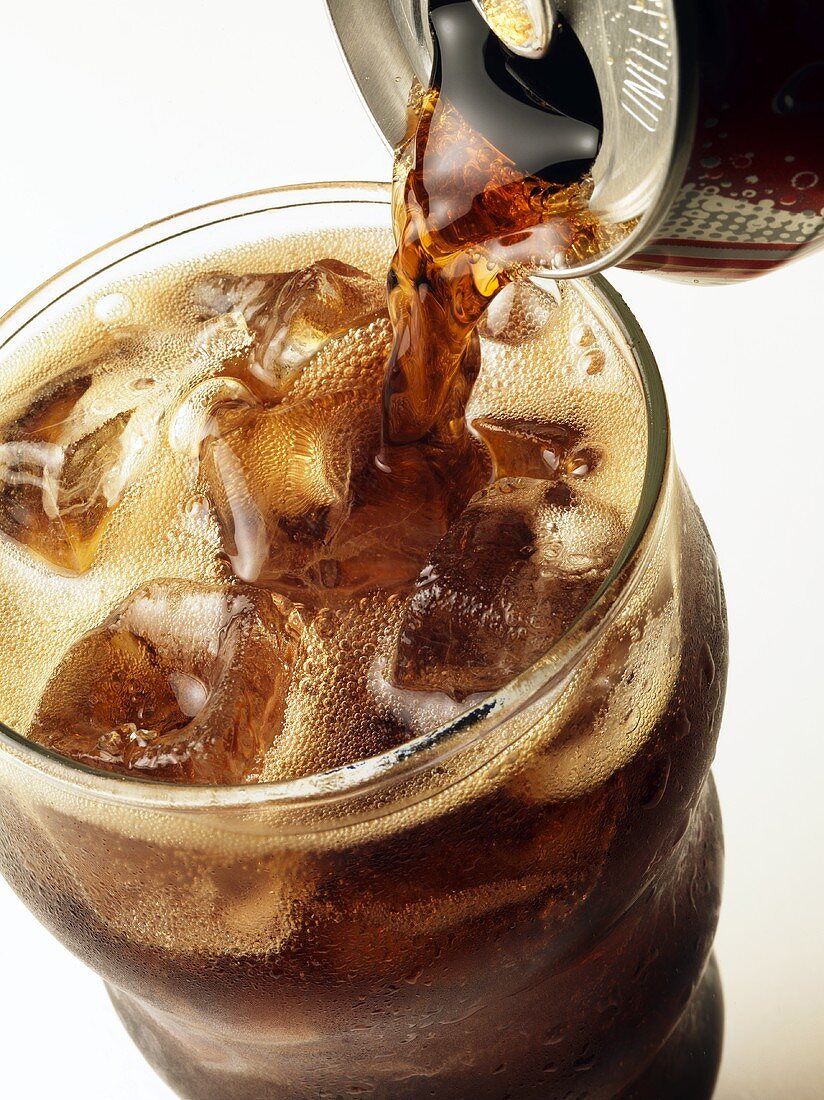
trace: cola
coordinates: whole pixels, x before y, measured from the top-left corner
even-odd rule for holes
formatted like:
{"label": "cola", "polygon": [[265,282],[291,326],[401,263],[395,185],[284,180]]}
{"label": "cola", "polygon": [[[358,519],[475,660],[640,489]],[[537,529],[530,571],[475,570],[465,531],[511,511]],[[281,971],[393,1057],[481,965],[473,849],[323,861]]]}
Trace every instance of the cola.
{"label": "cola", "polygon": [[[551,254],[559,270],[587,264],[631,235],[637,219],[602,218],[595,205],[603,118],[596,85],[572,79],[587,58],[570,25],[554,35],[555,77],[524,94],[520,68],[493,44],[474,5],[440,2],[430,12],[439,47],[432,85],[415,93],[395,168],[394,239],[365,210],[384,199],[301,196],[218,216],[123,257],[47,309],[49,361],[23,322],[0,396],[0,605],[14,659],[0,680],[0,707],[11,728],[0,755],[3,873],[46,924],[103,975],[116,1009],[141,1050],[180,1095],[202,1098],[381,1096],[455,1098],[710,1098],[720,1056],[722,997],[711,950],[720,899],[722,844],[717,802],[709,771],[722,711],[727,657],[723,591],[709,538],[667,447],[666,409],[653,359],[622,305],[603,290],[529,278]],[[525,128],[491,128],[478,106],[518,100]],[[524,137],[538,111],[548,138],[526,161]],[[484,52],[487,87],[479,92],[471,51]]]}
{"label": "cola", "polygon": [[[591,211],[592,169],[601,141],[602,112],[599,98],[583,51],[569,27],[557,33],[553,48],[552,80],[540,90],[547,101],[536,106],[515,79],[497,41],[469,0],[438,0],[429,6],[435,54],[430,86],[412,93],[408,133],[396,153],[394,216],[398,248],[389,272],[389,305],[395,337],[384,393],[384,439],[390,443],[418,439],[460,419],[479,368],[479,347],[474,331],[493,300],[514,275],[524,275],[550,263],[560,269],[602,254],[632,226],[608,223]],[[546,140],[535,143],[536,114],[540,120]]]}
{"label": "cola", "polygon": [[[65,347],[89,345],[50,380],[19,388],[3,430],[0,517],[8,556],[34,570],[25,586],[33,603],[45,576],[64,580],[66,606],[53,624],[46,651],[33,654],[40,676],[11,687],[8,713],[25,714],[29,738],[86,766],[150,780],[220,785],[293,778],[334,764],[351,764],[428,732],[432,714],[458,714],[466,700],[502,689],[559,642],[602,588],[627,536],[640,492],[644,412],[631,371],[592,327],[572,324],[571,305],[556,288],[510,283],[482,331],[498,376],[520,394],[531,371],[535,390],[555,333],[568,327],[575,377],[555,382],[543,408],[521,398],[500,407],[481,374],[480,334],[469,332],[477,354],[472,386],[443,383],[448,406],[428,433],[405,441],[392,438],[381,404],[403,329],[391,326],[375,274],[329,256],[287,272],[204,271],[157,296],[154,323],[134,287],[125,293],[141,323],[67,335]],[[595,406],[603,388],[617,389],[624,414],[617,428]],[[419,330],[426,345],[443,343],[441,330]],[[443,279],[443,296],[461,294],[461,281]],[[7,594],[10,614],[22,599],[17,587]],[[411,393],[416,406],[425,408],[428,394]]]}
{"label": "cola", "polygon": [[709,1097],[720,1054],[721,994],[710,952],[720,898],[722,832],[709,769],[722,712],[727,654],[723,593],[709,537],[668,450],[666,410],[652,356],[617,298],[595,286],[506,278],[471,335],[474,379],[448,385],[427,431],[390,438],[382,398],[394,337],[381,286],[394,248],[383,190],[353,187],[241,200],[148,231],[102,256],[98,275],[57,285],[10,316],[0,395],[0,606],[8,655],[0,681],[2,871],[39,919],[104,977],[117,1010],[142,1052],[181,1095],[203,1098],[367,1094],[400,1097]]}

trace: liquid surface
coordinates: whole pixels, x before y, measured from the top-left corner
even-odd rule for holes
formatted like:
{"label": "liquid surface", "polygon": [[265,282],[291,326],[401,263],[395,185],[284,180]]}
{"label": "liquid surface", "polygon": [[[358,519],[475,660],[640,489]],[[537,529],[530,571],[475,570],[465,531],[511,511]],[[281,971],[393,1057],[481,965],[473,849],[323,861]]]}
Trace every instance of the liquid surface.
{"label": "liquid surface", "polygon": [[257,248],[113,284],[6,362],[1,378],[0,611],[9,658],[0,680],[0,712],[8,725],[85,764],[157,779],[211,784],[288,779],[360,760],[431,730],[526,668],[558,638],[599,588],[622,544],[638,499],[645,460],[645,413],[636,375],[577,293],[551,284],[513,283],[496,300],[481,324],[479,374],[459,427],[448,440],[433,436],[381,450],[381,390],[392,337],[381,280],[390,250],[390,234],[355,230],[263,241]]}

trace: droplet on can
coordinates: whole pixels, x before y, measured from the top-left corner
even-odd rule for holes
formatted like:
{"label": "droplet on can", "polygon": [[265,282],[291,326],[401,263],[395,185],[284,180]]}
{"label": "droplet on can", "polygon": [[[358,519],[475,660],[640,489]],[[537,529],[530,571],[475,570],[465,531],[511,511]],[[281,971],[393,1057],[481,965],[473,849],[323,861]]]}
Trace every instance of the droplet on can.
{"label": "droplet on can", "polygon": [[818,174],[812,171],[801,171],[792,178],[792,186],[799,190],[807,190],[816,186],[819,182],[819,178]]}

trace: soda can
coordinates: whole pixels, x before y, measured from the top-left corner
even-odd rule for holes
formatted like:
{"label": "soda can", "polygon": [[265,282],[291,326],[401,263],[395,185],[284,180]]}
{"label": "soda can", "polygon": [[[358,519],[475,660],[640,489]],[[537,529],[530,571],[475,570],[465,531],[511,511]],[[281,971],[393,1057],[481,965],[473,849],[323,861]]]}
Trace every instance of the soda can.
{"label": "soda can", "polygon": [[[597,80],[604,116],[603,144],[593,167],[595,209],[609,220],[637,223],[610,251],[571,271],[547,270],[554,278],[588,274],[616,265],[701,284],[731,283],[767,272],[821,245],[824,240],[824,4],[819,0],[553,0],[513,0],[503,8],[522,7],[538,26],[561,18],[581,41]],[[415,81],[428,84],[433,51],[426,0],[326,0],[335,30],[359,91],[385,139],[395,148],[406,132],[408,95]],[[536,66],[551,64],[552,51],[532,42],[522,52]]]}

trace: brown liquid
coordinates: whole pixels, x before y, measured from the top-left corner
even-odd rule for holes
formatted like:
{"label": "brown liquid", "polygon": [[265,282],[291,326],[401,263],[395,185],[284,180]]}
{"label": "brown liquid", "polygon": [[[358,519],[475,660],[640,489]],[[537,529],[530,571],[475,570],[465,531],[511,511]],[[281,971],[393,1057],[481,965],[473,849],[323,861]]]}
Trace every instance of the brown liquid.
{"label": "brown liquid", "polygon": [[[512,279],[544,266],[569,267],[600,255],[629,227],[605,225],[589,207],[593,184],[589,175],[600,141],[600,104],[586,57],[565,25],[556,32],[548,57],[539,63],[519,61],[504,52],[469,0],[443,0],[430,8],[437,54],[430,89],[413,98],[408,135],[397,154],[393,204],[397,250],[389,272],[389,307],[395,335],[384,388],[383,439],[388,446],[430,437],[451,441],[465,430],[463,414],[481,363],[476,327],[493,299]],[[542,95],[565,99],[563,111],[531,101],[516,76],[526,80],[528,72],[553,82],[539,89]]]}
{"label": "brown liquid", "polygon": [[[399,164],[396,212],[399,245],[389,285],[394,344],[384,385],[391,335],[376,279],[389,247],[346,232],[220,255],[223,271],[154,272],[142,283],[113,286],[96,304],[138,303],[133,326],[102,338],[68,323],[45,375],[34,351],[0,376],[0,407],[7,415],[0,446],[0,620],[10,624],[0,713],[41,743],[92,766],[144,778],[215,784],[291,779],[362,760],[453,720],[471,699],[504,685],[553,645],[600,588],[628,532],[645,474],[645,403],[629,354],[577,290],[506,284],[557,250],[583,258],[602,248],[605,232],[589,209],[585,175],[548,186],[491,145],[433,87]],[[158,803],[98,796],[0,758],[0,869],[43,922],[105,978],[120,1017],[154,1066],[182,1095],[204,1100],[307,1100],[364,1095],[402,1100],[709,1100],[719,1057],[720,1000],[710,952],[719,900],[722,849],[714,790],[708,780],[727,668],[724,608],[714,558],[694,505],[673,471],[645,551],[569,680],[432,766],[336,799],[213,803],[181,812],[161,789]]]}
{"label": "brown liquid", "polygon": [[[394,447],[391,476],[371,461],[380,437],[380,391],[392,332],[378,298],[391,235],[345,232],[277,238],[277,222],[249,246],[198,261],[88,288],[95,298],[50,331],[48,361],[34,341],[0,371],[3,470],[0,608],[7,657],[0,675],[0,715],[67,756],[134,777],[217,783],[288,779],[353,762],[432,730],[463,712],[467,698],[508,680],[556,636],[597,587],[632,522],[644,474],[647,419],[631,351],[580,287],[509,286],[479,327],[484,360],[467,410],[484,488],[464,507],[466,460],[448,476],[442,463],[462,450],[430,439]],[[724,613],[713,553],[692,501],[673,467],[646,547],[569,681],[431,766],[345,797],[279,801],[266,790],[206,792],[200,809],[175,804],[199,793],[117,782],[103,799],[98,776],[58,782],[0,750],[0,868],[35,914],[109,983],[115,1005],[139,1047],[181,1094],[202,1100],[312,1100],[361,1095],[407,1100],[617,1100],[708,1100],[717,1064],[720,1015],[716,975],[706,968],[720,896],[720,826],[709,776],[726,670]],[[90,320],[134,305],[127,334]],[[80,531],[91,565],[65,552]],[[79,447],[92,494],[76,492]],[[401,502],[426,504],[426,525]]]}
{"label": "brown liquid", "polygon": [[[481,365],[480,320],[513,277],[554,255],[585,258],[602,248],[609,234],[588,208],[588,173],[600,142],[600,103],[586,57],[567,27],[556,31],[549,59],[532,69],[507,55],[468,0],[433,4],[431,18],[438,45],[432,86],[411,113],[410,137],[398,154],[394,208],[398,248],[389,273],[390,352],[381,286],[370,272],[329,254],[292,269],[211,272],[196,278],[181,309],[176,286],[136,323],[109,323],[88,342],[79,361],[19,396],[0,446],[0,530],[52,570],[80,578],[107,565],[133,582],[104,587],[111,603],[90,599],[83,629],[68,632],[40,663],[38,705],[15,706],[31,738],[89,765],[164,780],[220,784],[287,778],[364,759],[436,726],[465,700],[499,689],[547,651],[596,595],[628,531],[643,454],[605,462],[610,433],[578,404],[586,387],[551,416],[534,395],[564,392],[558,379],[547,385],[548,355],[528,385],[526,358],[563,314],[553,294],[526,283],[511,287],[508,306],[485,322],[493,343],[513,346],[511,389],[522,396],[503,409],[473,394]],[[137,496],[139,514],[154,508],[150,466],[167,507],[209,520],[219,550],[203,545],[199,569],[183,573],[150,535],[137,569],[111,533]],[[610,358],[585,325],[579,367],[594,380]],[[101,317],[132,322],[133,289],[103,301]],[[642,414],[632,382],[623,376],[623,414]],[[612,472],[624,467],[628,484],[603,493]],[[158,518],[157,530],[176,529],[180,521]]]}

